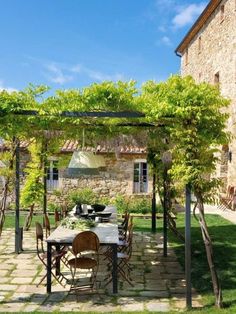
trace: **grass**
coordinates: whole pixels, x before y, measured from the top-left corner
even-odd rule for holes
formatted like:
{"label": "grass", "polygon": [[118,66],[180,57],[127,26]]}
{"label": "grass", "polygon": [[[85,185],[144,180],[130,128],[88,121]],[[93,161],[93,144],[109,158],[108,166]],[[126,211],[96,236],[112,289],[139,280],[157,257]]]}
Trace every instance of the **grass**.
{"label": "grass", "polygon": [[[214,255],[216,268],[218,272],[222,288],[224,304],[225,308],[221,310],[216,309],[214,306],[214,298],[212,290],[211,278],[206,257],[205,248],[198,222],[192,219],[191,238],[192,236],[192,279],[193,287],[203,296],[204,308],[200,311],[190,311],[196,313],[236,313],[236,226],[230,222],[217,215],[206,215],[207,223],[209,228],[209,232],[212,238],[213,242]],[[178,260],[184,269],[184,245],[173,233],[169,232],[169,242],[176,252]],[[134,220],[136,227],[134,228],[138,231],[150,231],[151,220],[143,220],[139,218]],[[180,232],[184,235],[184,214],[178,214],[177,225]],[[161,232],[162,220],[157,221],[158,232]]]}
{"label": "grass", "polygon": [[[6,215],[6,219],[4,224],[4,228],[14,228],[15,226],[15,216],[12,214],[8,215]],[[34,215],[32,221],[31,226],[35,226],[35,222],[37,221],[41,223],[43,223],[43,215],[41,214],[37,215]],[[20,227],[23,227],[26,218],[26,214],[24,212],[24,215],[20,214]],[[54,226],[54,217],[53,215],[49,215],[49,219],[52,226]]]}
{"label": "grass", "polygon": [[[217,215],[206,215],[207,222],[209,227],[209,231],[213,241],[214,247],[215,264],[219,275],[223,293],[225,308],[221,310],[215,309],[210,275],[200,229],[198,223],[193,218],[191,231],[192,239],[192,284],[203,297],[204,307],[202,310],[193,310],[189,313],[212,313],[216,314],[219,313],[223,314],[228,313],[236,313],[236,225],[231,223]],[[170,232],[169,235],[169,242],[176,252],[180,264],[184,267],[184,244]],[[151,219],[134,218],[135,231],[151,232]],[[178,214],[177,222],[178,230],[184,234],[184,214]],[[7,216],[5,227],[14,227],[14,216]],[[159,233],[162,229],[162,219],[157,220],[157,227]],[[34,221],[42,222],[42,216],[34,216],[32,226],[34,225]],[[51,222],[53,224],[54,217],[50,216]]]}

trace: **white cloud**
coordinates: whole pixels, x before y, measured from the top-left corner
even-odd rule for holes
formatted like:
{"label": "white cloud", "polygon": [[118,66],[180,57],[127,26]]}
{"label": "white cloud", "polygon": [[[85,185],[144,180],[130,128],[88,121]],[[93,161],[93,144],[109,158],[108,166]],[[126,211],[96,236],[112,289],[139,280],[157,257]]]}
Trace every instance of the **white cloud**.
{"label": "white cloud", "polygon": [[160,25],[158,28],[159,31],[164,33],[167,32],[167,27],[163,25]]}
{"label": "white cloud", "polygon": [[169,37],[165,36],[164,35],[161,39],[161,42],[166,45],[169,46],[173,45],[172,44],[172,43]]}
{"label": "white cloud", "polygon": [[4,83],[1,79],[0,81],[0,92],[4,90],[10,93],[17,91],[18,90],[12,87],[8,87],[4,86]]}
{"label": "white cloud", "polygon": [[157,47],[164,46],[162,45],[168,46],[172,46],[172,42],[170,38],[167,36],[163,36],[163,37],[156,41],[155,44]]}
{"label": "white cloud", "polygon": [[175,28],[180,28],[185,26],[194,22],[204,9],[206,5],[205,3],[202,3],[198,4],[191,4],[181,9],[178,14],[176,14],[172,21],[173,24]]}
{"label": "white cloud", "polygon": [[97,71],[92,70],[90,69],[86,69],[86,72],[88,76],[92,79],[100,81],[112,81],[123,80],[124,78],[124,76],[123,75],[118,73],[116,74],[111,74],[111,75]]}
{"label": "white cloud", "polygon": [[171,8],[175,7],[176,3],[176,1],[174,0],[156,0],[155,5],[159,10],[162,9],[160,10],[165,10],[167,8]]}
{"label": "white cloud", "polygon": [[45,67],[49,72],[49,74],[47,74],[48,80],[54,83],[56,83],[62,85],[73,80],[75,78],[71,75],[65,74],[63,68],[57,64],[55,63],[48,63],[50,64],[46,64]]}
{"label": "white cloud", "polygon": [[77,64],[71,68],[71,71],[78,74],[82,74],[94,80],[99,81],[111,81],[124,80],[124,75],[119,73],[111,74],[109,74],[92,69],[79,64]]}
{"label": "white cloud", "polygon": [[82,66],[79,64],[77,64],[71,68],[71,71],[76,73],[80,73],[82,69]]}

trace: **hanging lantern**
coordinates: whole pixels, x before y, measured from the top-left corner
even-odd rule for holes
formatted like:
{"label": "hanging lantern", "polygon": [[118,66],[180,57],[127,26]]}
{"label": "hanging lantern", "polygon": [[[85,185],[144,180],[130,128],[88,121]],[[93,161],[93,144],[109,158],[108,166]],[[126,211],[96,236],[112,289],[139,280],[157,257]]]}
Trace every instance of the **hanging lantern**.
{"label": "hanging lantern", "polygon": [[98,174],[100,169],[105,167],[105,161],[103,156],[95,154],[92,152],[78,151],[74,151],[68,167],[68,174],[72,175],[81,174]]}

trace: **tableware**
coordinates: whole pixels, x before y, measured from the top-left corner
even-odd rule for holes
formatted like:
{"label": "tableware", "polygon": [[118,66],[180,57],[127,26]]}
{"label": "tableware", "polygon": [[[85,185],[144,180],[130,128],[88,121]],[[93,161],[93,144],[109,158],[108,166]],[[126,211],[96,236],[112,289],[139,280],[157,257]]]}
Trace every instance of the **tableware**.
{"label": "tableware", "polygon": [[96,216],[95,218],[95,222],[97,222],[97,223],[101,222],[101,217]]}
{"label": "tableware", "polygon": [[97,212],[97,214],[96,212],[97,216],[104,218],[108,218],[113,214],[110,212]]}
{"label": "tableware", "polygon": [[94,204],[90,206],[94,209],[95,212],[100,212],[104,210],[106,206],[101,204]]}

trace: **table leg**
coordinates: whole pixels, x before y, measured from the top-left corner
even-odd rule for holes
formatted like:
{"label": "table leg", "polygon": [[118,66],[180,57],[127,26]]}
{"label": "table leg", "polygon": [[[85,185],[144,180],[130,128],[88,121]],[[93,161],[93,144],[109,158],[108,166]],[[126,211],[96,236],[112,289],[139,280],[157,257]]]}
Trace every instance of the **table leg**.
{"label": "table leg", "polygon": [[112,244],[112,276],[113,288],[113,292],[114,294],[118,293],[118,284],[117,267],[117,244]]}
{"label": "table leg", "polygon": [[[56,276],[60,275],[60,258],[58,258],[60,257],[56,258]],[[56,244],[56,251],[59,252],[60,250],[60,245],[58,244]]]}
{"label": "table leg", "polygon": [[51,243],[47,243],[47,293],[51,293],[51,254],[52,256],[51,251],[52,247]]}

